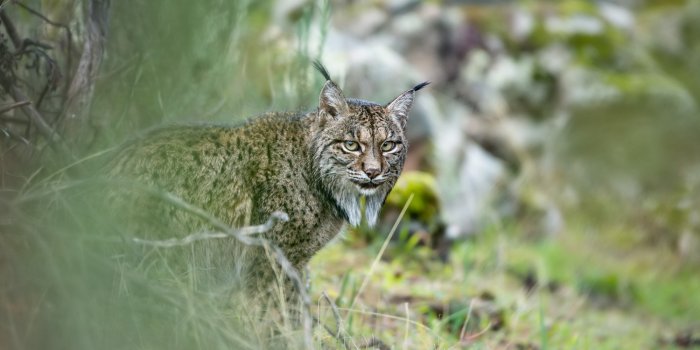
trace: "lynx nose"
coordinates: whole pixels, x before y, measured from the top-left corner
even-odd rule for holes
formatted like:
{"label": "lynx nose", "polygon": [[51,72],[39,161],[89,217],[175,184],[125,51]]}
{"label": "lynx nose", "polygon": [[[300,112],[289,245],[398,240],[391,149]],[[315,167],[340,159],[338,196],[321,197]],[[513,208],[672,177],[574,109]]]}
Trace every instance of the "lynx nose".
{"label": "lynx nose", "polygon": [[366,175],[371,179],[373,179],[377,177],[380,173],[380,169],[377,167],[365,167],[367,168],[363,169]]}

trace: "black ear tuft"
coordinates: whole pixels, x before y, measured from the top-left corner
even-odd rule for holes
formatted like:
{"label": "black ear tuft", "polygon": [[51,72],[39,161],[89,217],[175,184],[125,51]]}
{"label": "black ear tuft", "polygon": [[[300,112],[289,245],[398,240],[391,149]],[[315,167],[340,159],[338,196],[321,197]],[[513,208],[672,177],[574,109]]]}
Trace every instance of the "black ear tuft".
{"label": "black ear tuft", "polygon": [[415,92],[431,83],[426,81],[415,86],[411,89],[406,91],[400,95],[391,102],[386,107],[391,115],[399,122],[402,128],[405,128],[407,121],[408,115],[413,103],[414,99]]}
{"label": "black ear tuft", "polygon": [[318,60],[314,60],[313,62],[313,66],[324,76],[327,81],[328,81],[332,80],[328,72],[321,62]]}
{"label": "black ear tuft", "polygon": [[414,92],[419,90],[431,83],[428,81],[425,82],[421,83],[412,88],[412,89]]}

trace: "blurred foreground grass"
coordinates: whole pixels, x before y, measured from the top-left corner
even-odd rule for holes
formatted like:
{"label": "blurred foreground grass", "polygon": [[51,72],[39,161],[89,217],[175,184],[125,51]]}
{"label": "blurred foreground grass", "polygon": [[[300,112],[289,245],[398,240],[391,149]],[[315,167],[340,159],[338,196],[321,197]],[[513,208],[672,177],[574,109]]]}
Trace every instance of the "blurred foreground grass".
{"label": "blurred foreground grass", "polygon": [[[594,109],[578,111],[561,144],[570,181],[581,167],[581,207],[588,211],[568,210],[566,230],[556,235],[533,236],[526,220],[508,219],[484,227],[477,235],[451,243],[447,261],[414,236],[399,230],[369,277],[370,266],[378,254],[386,231],[352,231],[316,256],[310,267],[315,316],[333,330],[338,325],[349,349],[358,348],[373,336],[394,348],[425,349],[657,349],[698,345],[700,322],[700,279],[697,263],[682,260],[672,236],[686,219],[677,217],[675,200],[658,200],[662,205],[655,211],[604,196],[601,203],[591,199],[596,191],[610,192],[602,183],[615,180],[614,172],[647,179],[639,192],[653,200],[655,188],[678,187],[679,164],[691,164],[695,149],[696,114],[669,124],[666,102],[651,108],[634,100],[632,106],[603,112]],[[30,171],[20,189],[13,189],[11,201],[1,197],[0,272],[0,348],[105,349],[149,349],[300,348],[299,333],[282,320],[255,317],[255,311],[219,302],[217,291],[200,290],[187,276],[170,276],[167,268],[161,271],[165,278],[155,281],[144,276],[156,267],[149,264],[130,271],[113,249],[115,242],[104,238],[118,230],[120,222],[106,222],[103,213],[88,200],[105,192],[97,185],[72,180],[65,172],[41,167]],[[314,106],[321,78],[311,72],[305,56],[313,56],[309,34],[315,19],[323,26],[324,6],[300,6],[286,18],[275,17],[275,2],[242,1],[222,7],[218,1],[114,3],[110,45],[92,107],[97,136],[93,149],[110,147],[152,125],[187,120],[233,122],[264,111]],[[662,65],[690,87],[696,86],[697,75],[687,74],[696,54]],[[333,348],[346,347],[318,326],[315,330],[315,346]],[[630,73],[629,81],[609,77],[627,95],[625,88],[653,87]],[[662,235],[641,226],[662,216],[670,217]],[[426,199],[419,212],[434,220],[435,204]],[[398,208],[414,190],[390,198]],[[333,318],[333,307],[320,297],[325,291],[342,317]],[[581,44],[581,54],[596,53],[595,46]],[[624,46],[620,37],[606,47],[608,51]],[[569,1],[570,5],[593,7],[589,2]],[[357,294],[366,277],[368,282],[361,294]],[[627,61],[613,60],[614,67]]]}

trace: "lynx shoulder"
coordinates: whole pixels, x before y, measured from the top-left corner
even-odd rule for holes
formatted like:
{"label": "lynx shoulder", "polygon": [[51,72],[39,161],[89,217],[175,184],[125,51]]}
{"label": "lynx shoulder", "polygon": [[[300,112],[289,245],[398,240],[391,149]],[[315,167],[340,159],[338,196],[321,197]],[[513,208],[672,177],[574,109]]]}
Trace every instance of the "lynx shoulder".
{"label": "lynx shoulder", "polygon": [[[320,93],[318,108],[308,113],[270,113],[254,118],[240,126],[186,125],[157,129],[125,145],[112,160],[109,171],[111,177],[125,179],[171,193],[233,227],[262,224],[276,211],[285,212],[290,220],[276,223],[264,236],[279,247],[296,268],[302,268],[313,255],[335,236],[346,222],[357,226],[364,216],[370,225],[375,223],[381,206],[401,172],[408,148],[405,132],[408,115],[416,92],[428,83],[422,83],[401,94],[386,105],[346,97],[321,65],[316,65],[327,80]],[[207,229],[209,225],[200,218],[156,200],[138,197],[131,202],[130,230],[135,234],[166,237],[181,236]],[[258,279],[270,272],[258,265],[266,264],[263,251],[241,245],[232,239],[202,243],[203,268],[218,269],[224,276],[229,268],[248,275],[254,270]],[[363,196],[365,207],[360,204]]]}

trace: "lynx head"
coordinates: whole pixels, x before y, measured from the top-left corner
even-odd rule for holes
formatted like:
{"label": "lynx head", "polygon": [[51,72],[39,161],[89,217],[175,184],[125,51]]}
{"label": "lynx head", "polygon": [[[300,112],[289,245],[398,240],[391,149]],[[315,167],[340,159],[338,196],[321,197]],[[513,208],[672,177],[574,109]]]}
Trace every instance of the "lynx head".
{"label": "lynx head", "polygon": [[318,110],[315,115],[312,148],[315,174],[323,190],[332,200],[351,225],[359,225],[362,218],[361,197],[365,198],[365,216],[370,226],[375,224],[382,204],[399,177],[406,157],[408,146],[405,133],[408,115],[414,99],[415,92],[426,86],[429,82],[424,82],[401,94],[392,101],[384,105],[357,99],[346,99],[341,90],[330,78],[324,67],[318,62],[313,63],[327,80],[320,94]]}

